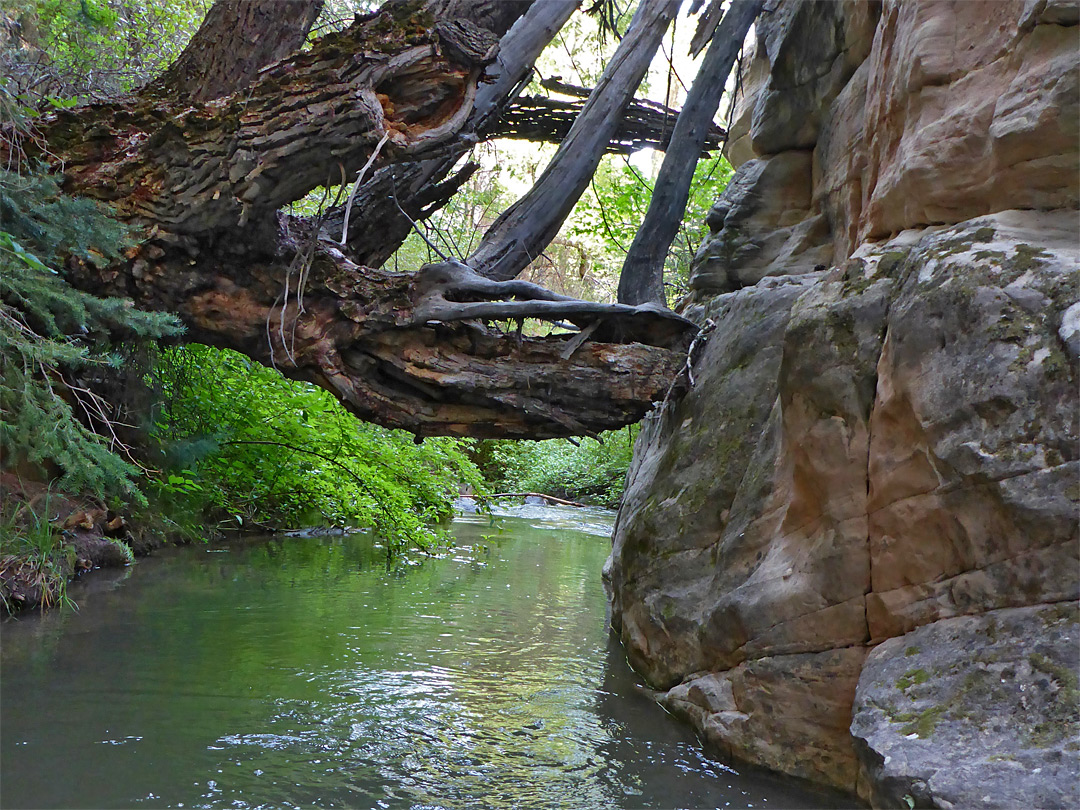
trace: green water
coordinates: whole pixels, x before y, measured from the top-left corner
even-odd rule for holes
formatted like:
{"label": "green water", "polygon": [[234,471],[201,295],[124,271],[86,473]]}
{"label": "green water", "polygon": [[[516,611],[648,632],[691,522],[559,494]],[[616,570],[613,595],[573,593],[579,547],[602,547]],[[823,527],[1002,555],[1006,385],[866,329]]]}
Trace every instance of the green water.
{"label": "green water", "polygon": [[605,604],[599,574],[608,549],[609,513],[526,507],[527,517],[501,517],[501,535],[486,520],[463,518],[454,524],[460,547],[445,559],[399,562],[388,568],[382,551],[367,536],[271,539],[219,547],[194,547],[161,553],[122,573],[97,572],[71,588],[80,610],[29,616],[3,623],[0,677],[0,803],[3,807],[428,808],[818,807],[823,797],[767,775],[739,772],[705,756],[691,733],[643,695],[604,623]]}

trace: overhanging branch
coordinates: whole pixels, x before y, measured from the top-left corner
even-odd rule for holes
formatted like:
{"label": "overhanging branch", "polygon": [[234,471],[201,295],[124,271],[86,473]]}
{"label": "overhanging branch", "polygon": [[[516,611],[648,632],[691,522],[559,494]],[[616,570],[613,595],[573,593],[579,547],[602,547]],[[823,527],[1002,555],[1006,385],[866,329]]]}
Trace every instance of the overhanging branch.
{"label": "overhanging branch", "polygon": [[[567,137],[574,122],[586,103],[583,99],[566,100],[533,95],[520,97],[511,104],[495,126],[493,137],[516,139],[538,142],[560,143]],[[605,148],[608,153],[628,155],[643,148],[667,149],[679,111],[648,100],[635,99],[627,106],[620,124]],[[705,156],[719,148],[726,138],[726,130],[712,123],[707,129],[701,156]]]}

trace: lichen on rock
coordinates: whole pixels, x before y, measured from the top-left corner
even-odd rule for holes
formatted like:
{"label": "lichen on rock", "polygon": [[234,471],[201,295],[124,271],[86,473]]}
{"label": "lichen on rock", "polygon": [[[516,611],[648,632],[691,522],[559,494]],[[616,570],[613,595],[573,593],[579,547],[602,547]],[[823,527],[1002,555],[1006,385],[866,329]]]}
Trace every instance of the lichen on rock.
{"label": "lichen on rock", "polygon": [[[881,806],[1077,806],[1080,802],[1074,706],[1078,643],[1075,619],[1054,618],[1080,596],[1080,408],[1080,238],[1077,129],[1080,125],[1075,4],[1037,0],[962,3],[819,3],[779,0],[759,27],[756,53],[746,65],[727,150],[738,172],[710,213],[683,315],[714,326],[694,359],[694,384],[650,417],[639,439],[605,576],[612,596],[612,620],[635,667],[662,693],[660,700],[724,753],[861,794]],[[1026,702],[1019,708],[1000,694],[1002,667],[985,656],[1005,655]],[[976,796],[973,791],[996,766],[1003,781]],[[989,751],[978,750],[983,735],[1002,735]]]}

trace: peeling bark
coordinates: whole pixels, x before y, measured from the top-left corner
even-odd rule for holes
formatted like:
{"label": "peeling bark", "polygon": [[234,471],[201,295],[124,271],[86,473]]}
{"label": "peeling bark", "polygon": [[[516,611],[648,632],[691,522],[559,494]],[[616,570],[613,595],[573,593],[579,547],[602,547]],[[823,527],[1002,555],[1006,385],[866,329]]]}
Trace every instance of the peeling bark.
{"label": "peeling bark", "polygon": [[[354,202],[355,215],[350,221],[346,250],[352,260],[365,265],[381,266],[404,241],[411,231],[410,219],[420,222],[442,208],[476,168],[466,166],[451,175],[460,159],[480,140],[493,137],[504,112],[528,81],[535,61],[580,4],[580,0],[537,0],[501,39],[496,61],[487,68],[473,104],[473,111],[456,141],[448,147],[445,154],[435,158],[383,168],[362,185]],[[327,226],[329,234],[341,234],[343,213],[340,208],[329,216]]]}
{"label": "peeling bark", "polygon": [[[423,435],[535,438],[589,434],[635,422],[666,392],[682,365],[693,325],[665,311],[574,301],[522,282],[494,283],[455,263],[432,266],[413,276],[360,266],[316,231],[316,223],[282,215],[277,209],[315,186],[354,172],[384,137],[381,162],[416,158],[439,148],[452,150],[472,113],[479,76],[494,54],[498,36],[462,17],[447,23],[416,2],[395,3],[262,70],[243,92],[201,103],[147,94],[57,114],[44,127],[50,155],[64,176],[65,190],[112,202],[120,214],[144,229],[144,239],[123,264],[105,267],[69,260],[66,275],[74,285],[99,295],[129,297],[141,308],[177,312],[188,328],[187,339],[233,349],[330,390],[360,418]],[[481,0],[439,0],[460,9],[471,2],[505,24],[525,6]],[[521,319],[576,323],[578,331],[557,328],[544,337],[522,335]],[[570,0],[539,0],[569,14]]]}
{"label": "peeling bark", "polygon": [[322,184],[356,172],[385,134],[384,160],[418,155],[453,138],[470,114],[480,72],[495,54],[498,36],[463,19],[445,24],[411,4],[391,6],[317,42],[314,47],[266,68],[247,90],[203,103],[148,95],[61,112],[41,126],[53,162],[64,167],[65,191],[111,202],[121,215],[175,234],[196,235],[242,229],[247,223],[270,217],[278,208]]}
{"label": "peeling bark", "polygon": [[[189,328],[188,339],[236,349],[295,378],[311,381],[331,391],[359,418],[425,435],[525,438],[590,435],[640,420],[653,402],[662,398],[684,362],[686,346],[697,327],[665,310],[578,302],[521,281],[493,282],[456,263],[432,264],[413,276],[356,266],[335,248],[282,232],[278,242],[291,250],[271,262],[224,249],[216,256],[190,260],[182,251],[154,244],[142,248],[131,275],[74,263],[68,273],[79,286],[108,294],[130,294],[138,307],[178,312]],[[571,330],[557,329],[542,337],[521,334],[520,328],[496,322],[526,318],[576,323],[588,329],[587,341]]]}

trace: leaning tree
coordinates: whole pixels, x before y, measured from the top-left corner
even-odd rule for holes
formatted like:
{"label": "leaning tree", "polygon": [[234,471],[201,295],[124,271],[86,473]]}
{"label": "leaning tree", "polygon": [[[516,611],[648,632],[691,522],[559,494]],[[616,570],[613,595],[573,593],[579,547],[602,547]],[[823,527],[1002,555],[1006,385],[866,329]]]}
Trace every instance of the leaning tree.
{"label": "leaning tree", "polygon": [[[586,435],[635,421],[668,390],[683,364],[694,326],[658,305],[599,304],[569,299],[515,278],[554,236],[606,151],[648,143],[678,151],[679,160],[694,162],[706,144],[719,91],[759,5],[758,0],[737,0],[717,35],[731,42],[696,84],[714,89],[695,109],[694,126],[668,126],[672,111],[633,102],[633,95],[679,5],[679,0],[643,0],[598,84],[584,100],[557,105],[519,97],[537,57],[581,0],[396,0],[303,48],[323,0],[218,0],[179,59],[164,74],[131,96],[54,113],[41,122],[37,142],[19,145],[5,137],[0,159],[18,147],[54,168],[65,192],[106,202],[142,235],[121,263],[68,260],[67,280],[94,295],[129,297],[140,308],[178,313],[191,340],[236,349],[287,374],[326,387],[360,418],[426,435],[531,437]],[[559,150],[533,189],[495,222],[474,254],[402,274],[379,267],[404,240],[413,224],[444,205],[475,168],[460,160],[480,139],[508,136],[561,140]],[[322,185],[349,189],[341,203],[318,217],[289,216],[282,208]],[[655,290],[661,262],[637,261],[633,288]],[[560,325],[544,338],[521,333],[525,318]],[[680,214],[677,194],[664,196],[667,219]],[[716,0],[704,17],[715,28],[720,2]]]}

